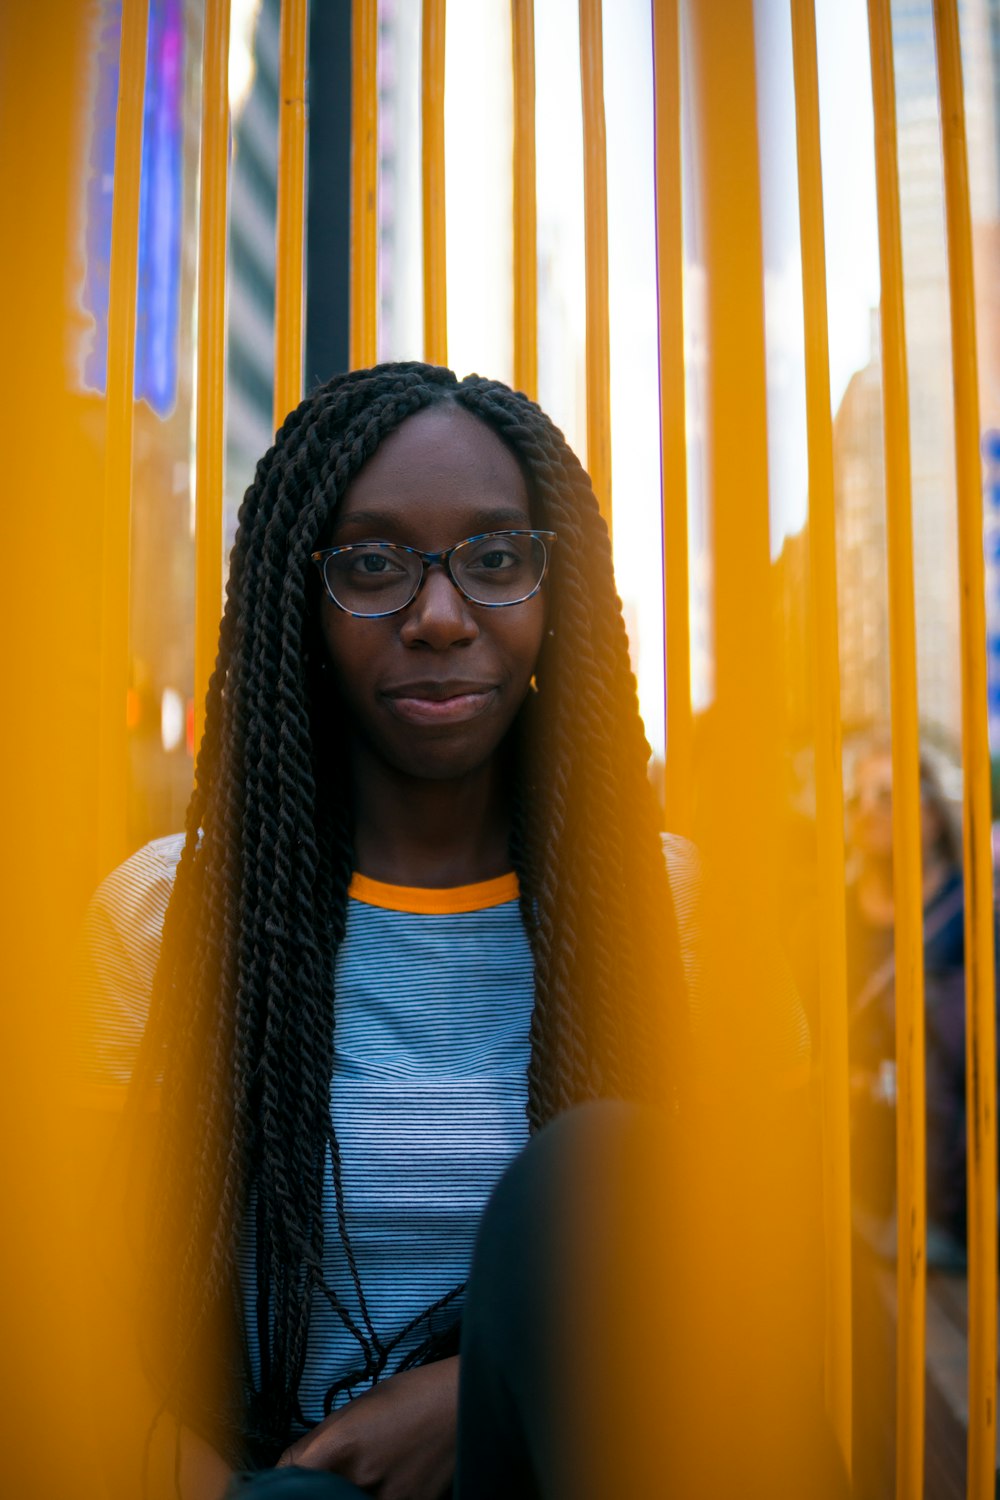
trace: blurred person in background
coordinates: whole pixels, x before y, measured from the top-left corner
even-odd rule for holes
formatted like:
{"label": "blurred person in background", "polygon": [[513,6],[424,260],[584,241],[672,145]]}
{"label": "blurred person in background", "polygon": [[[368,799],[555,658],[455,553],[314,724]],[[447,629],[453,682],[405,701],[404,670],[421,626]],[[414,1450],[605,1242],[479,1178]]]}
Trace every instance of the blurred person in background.
{"label": "blurred person in background", "polygon": [[[894,905],[891,747],[886,739],[871,742],[856,759],[848,811],[848,837],[852,871],[847,890],[848,975],[853,1132],[860,1145],[852,1163],[856,1226],[871,1247],[890,1256],[895,1250],[895,1016]],[[923,880],[927,1109],[928,1264],[937,1268],[959,1270],[965,1265],[966,1214],[964,904],[960,837],[939,779],[928,756],[920,756],[922,876]]]}

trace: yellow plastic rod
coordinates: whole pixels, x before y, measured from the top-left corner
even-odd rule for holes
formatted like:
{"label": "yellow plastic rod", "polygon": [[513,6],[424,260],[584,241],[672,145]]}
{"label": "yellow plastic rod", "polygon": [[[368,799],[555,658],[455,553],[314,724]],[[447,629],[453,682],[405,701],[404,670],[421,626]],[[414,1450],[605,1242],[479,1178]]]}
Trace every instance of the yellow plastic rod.
{"label": "yellow plastic rod", "polygon": [[586,275],[586,349],[587,455],[590,478],[602,512],[610,530],[612,524],[609,321],[608,316],[608,247],[605,113],[603,79],[602,0],[579,0],[579,20],[583,121]]}
{"label": "yellow plastic rod", "polygon": [[200,745],[204,726],[205,700],[216,657],[222,601],[224,413],[227,213],[229,143],[228,62],[231,0],[206,0],[203,63],[198,300],[198,356],[196,472],[195,723],[195,747]]}
{"label": "yellow plastic rod", "polygon": [[814,0],[791,0],[803,293],[809,489],[809,523],[815,711],[814,737],[817,799],[819,995],[822,1037],[822,1102],[826,1281],[825,1374],[828,1411],[850,1473],[852,1450],[852,1353],[851,1222],[844,829],[833,456],[816,31]]}
{"label": "yellow plastic rod", "polygon": [[923,1500],[926,1309],[926,1180],[922,872],[909,419],[893,53],[889,0],[868,0],[875,134],[875,156],[881,278],[881,331],[887,524],[893,780],[893,845],[896,987],[898,1296],[896,1493],[899,1500]]}
{"label": "yellow plastic rod", "polygon": [[423,0],[422,21],[422,186],[424,274],[424,344],[426,360],[432,364],[447,365],[447,277],[444,118],[446,0]]}
{"label": "yellow plastic rod", "polygon": [[126,720],[126,700],[129,678],[131,505],[135,343],[140,191],[148,13],[148,0],[123,0],[121,30],[109,292],[106,412],[106,467],[102,563],[101,694],[98,775],[98,858],[102,875],[126,856],[129,765]]}
{"label": "yellow plastic rod", "polygon": [[513,208],[514,230],[513,261],[514,273],[514,386],[537,400],[538,361],[537,342],[537,249],[534,6],[533,0],[512,0],[513,91],[514,95],[514,201]]}
{"label": "yellow plastic rod", "polygon": [[686,435],[683,286],[683,236],[681,170],[679,23],[677,0],[653,0],[655,130],[655,175],[661,455],[661,493],[664,591],[666,759],[664,801],[667,827],[688,836],[692,830],[693,726],[691,700]]}
{"label": "yellow plastic rod", "polygon": [[966,1049],[968,1132],[969,1361],[968,1500],[992,1500],[995,1485],[997,1332],[997,1172],[995,975],[991,843],[991,796],[987,714],[985,587],[982,542],[982,483],[971,218],[959,25],[955,0],[933,0],[939,80],[949,267],[959,545],[964,791],[963,800],[966,985]]}
{"label": "yellow plastic rod", "polygon": [[274,426],[279,427],[290,410],[298,404],[302,396],[306,113],[307,0],[282,0],[280,28],[280,79],[275,304]]}
{"label": "yellow plastic rod", "polygon": [[377,236],[378,102],[377,76],[378,0],[352,0],[351,188],[350,339],[350,367],[366,369],[377,360]]}

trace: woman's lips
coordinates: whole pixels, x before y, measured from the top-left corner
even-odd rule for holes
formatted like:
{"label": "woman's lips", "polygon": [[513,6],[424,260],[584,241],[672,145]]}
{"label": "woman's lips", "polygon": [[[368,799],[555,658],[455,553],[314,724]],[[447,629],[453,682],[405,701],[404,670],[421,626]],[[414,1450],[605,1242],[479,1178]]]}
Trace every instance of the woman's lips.
{"label": "woman's lips", "polygon": [[409,724],[432,725],[459,723],[473,718],[484,712],[493,702],[497,690],[491,687],[469,691],[464,691],[447,696],[428,697],[420,695],[419,690],[409,693],[395,693],[385,696],[391,712]]}

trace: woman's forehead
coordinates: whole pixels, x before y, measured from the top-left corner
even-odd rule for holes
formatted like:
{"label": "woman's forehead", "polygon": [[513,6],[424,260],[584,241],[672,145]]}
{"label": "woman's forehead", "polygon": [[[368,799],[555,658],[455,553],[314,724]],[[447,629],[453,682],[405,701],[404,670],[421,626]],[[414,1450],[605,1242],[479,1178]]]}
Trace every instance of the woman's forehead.
{"label": "woman's forehead", "polygon": [[454,403],[443,403],[424,410],[407,419],[385,439],[348,486],[340,507],[342,515],[389,504],[394,510],[441,497],[499,503],[527,518],[529,512],[528,491],[520,465],[511,451],[487,425]]}

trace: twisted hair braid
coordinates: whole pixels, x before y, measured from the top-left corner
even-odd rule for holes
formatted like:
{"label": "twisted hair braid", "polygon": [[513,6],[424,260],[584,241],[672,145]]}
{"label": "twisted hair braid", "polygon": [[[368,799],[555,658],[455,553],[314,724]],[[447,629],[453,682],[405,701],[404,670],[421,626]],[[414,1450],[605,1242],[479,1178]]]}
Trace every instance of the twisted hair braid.
{"label": "twisted hair braid", "polygon": [[[334,959],[344,936],[353,854],[346,753],[347,726],[316,680],[323,663],[317,628],[319,589],[309,562],[349,484],[381,442],[413,413],[443,400],[457,403],[492,429],[521,462],[536,520],[559,536],[546,589],[550,624],[536,668],[537,685],[515,723],[511,853],[536,972],[527,1108],[533,1129],[576,1102],[604,1095],[662,1097],[665,1064],[679,1035],[681,968],[643,734],[612,569],[610,543],[589,480],[562,436],[534,403],[498,383],[408,362],[352,372],[319,388],[288,416],[243,499],[182,856],[166,921],[137,1093],[163,1077],[149,1261],[151,1285],[166,1290],[167,1315],[151,1349],[157,1375],[177,1414],[210,1434],[237,1462],[270,1460],[289,1439],[314,1299],[324,1297],[357,1340],[362,1363],[351,1381],[379,1375],[394,1345],[381,1346],[367,1313],[344,1217],[330,1107],[335,1020]],[[323,1180],[333,1171],[337,1225],[362,1310],[360,1326],[323,1277]],[[251,1231],[255,1245],[260,1379],[251,1378],[236,1271],[240,1236]],[[422,1358],[448,1348],[458,1288],[427,1310]]]}

